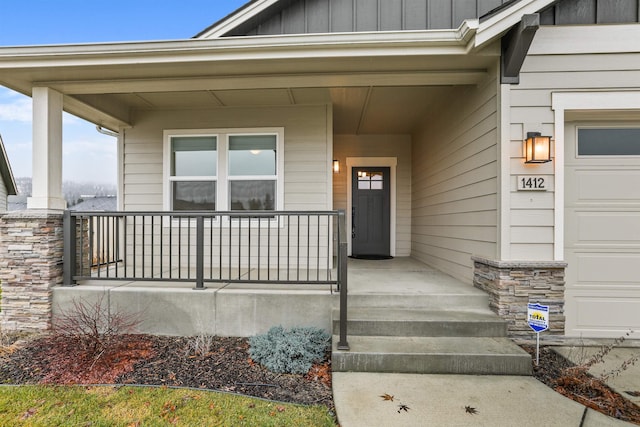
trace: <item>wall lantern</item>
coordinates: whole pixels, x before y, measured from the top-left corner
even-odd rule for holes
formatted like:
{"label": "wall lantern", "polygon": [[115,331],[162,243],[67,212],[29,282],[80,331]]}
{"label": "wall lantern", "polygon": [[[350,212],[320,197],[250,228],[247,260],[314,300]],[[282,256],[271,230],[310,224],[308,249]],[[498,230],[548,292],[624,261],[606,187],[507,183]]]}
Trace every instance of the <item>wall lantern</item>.
{"label": "wall lantern", "polygon": [[543,136],[538,132],[528,132],[526,141],[525,142],[525,163],[545,163],[551,161],[551,136]]}
{"label": "wall lantern", "polygon": [[340,171],[340,165],[339,160],[334,159],[333,162],[333,172],[335,173],[339,173]]}

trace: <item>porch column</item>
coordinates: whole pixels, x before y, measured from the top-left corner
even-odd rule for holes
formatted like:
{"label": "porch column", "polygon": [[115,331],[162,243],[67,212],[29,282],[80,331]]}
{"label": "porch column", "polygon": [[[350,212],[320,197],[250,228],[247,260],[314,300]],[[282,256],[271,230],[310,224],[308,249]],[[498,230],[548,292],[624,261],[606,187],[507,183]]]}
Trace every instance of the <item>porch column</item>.
{"label": "porch column", "polygon": [[47,87],[34,87],[32,93],[33,105],[32,184],[32,196],[27,199],[27,209],[63,210],[67,207],[62,194],[62,125],[63,97],[61,93]]}

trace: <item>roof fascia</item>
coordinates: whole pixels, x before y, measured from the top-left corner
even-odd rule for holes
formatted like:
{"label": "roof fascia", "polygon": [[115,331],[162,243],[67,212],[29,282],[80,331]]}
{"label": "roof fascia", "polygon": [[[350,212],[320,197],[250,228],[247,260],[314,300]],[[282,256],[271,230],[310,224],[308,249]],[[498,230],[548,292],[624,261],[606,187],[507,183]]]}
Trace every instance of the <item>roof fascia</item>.
{"label": "roof fascia", "polygon": [[251,19],[270,7],[276,4],[280,0],[257,0],[252,3],[246,4],[223,20],[204,30],[193,38],[206,39],[218,38]]}
{"label": "roof fascia", "polygon": [[2,138],[0,134],[0,177],[1,175],[3,180],[7,191],[7,195],[17,195],[17,187],[11,167],[8,158]]}
{"label": "roof fascia", "polygon": [[522,0],[480,22],[476,33],[475,42],[475,47],[478,48],[494,40],[500,36],[522,20],[523,15],[536,13],[558,0]]}
{"label": "roof fascia", "polygon": [[477,19],[463,22],[459,29],[415,31],[289,35],[244,37],[234,37],[219,39],[192,39],[173,41],[88,44],[15,47],[0,47],[0,69],[25,68],[47,66],[84,66],[182,62],[186,61],[219,60],[315,58],[353,56],[431,54],[460,54],[468,52],[477,28]]}

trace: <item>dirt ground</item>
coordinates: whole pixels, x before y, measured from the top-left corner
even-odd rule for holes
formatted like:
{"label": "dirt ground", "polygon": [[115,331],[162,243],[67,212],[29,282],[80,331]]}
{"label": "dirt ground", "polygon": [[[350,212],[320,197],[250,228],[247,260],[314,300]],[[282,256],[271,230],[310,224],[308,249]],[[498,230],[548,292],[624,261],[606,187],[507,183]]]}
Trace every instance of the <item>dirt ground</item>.
{"label": "dirt ground", "polygon": [[[602,381],[589,374],[585,368],[575,365],[549,347],[540,347],[539,365],[534,365],[534,375],[537,379],[556,391],[584,405],[609,416],[640,425],[640,408],[609,387]],[[535,346],[522,346],[535,358]]]}

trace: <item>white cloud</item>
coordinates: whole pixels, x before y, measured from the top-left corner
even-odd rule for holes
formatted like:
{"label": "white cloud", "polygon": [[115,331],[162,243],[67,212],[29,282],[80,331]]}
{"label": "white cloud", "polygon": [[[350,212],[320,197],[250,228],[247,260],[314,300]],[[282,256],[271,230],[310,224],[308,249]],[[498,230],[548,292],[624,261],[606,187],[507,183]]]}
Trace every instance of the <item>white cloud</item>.
{"label": "white cloud", "polygon": [[25,98],[21,99],[9,99],[8,102],[4,102],[0,103],[0,120],[7,121],[32,122],[32,104],[30,98]]}

